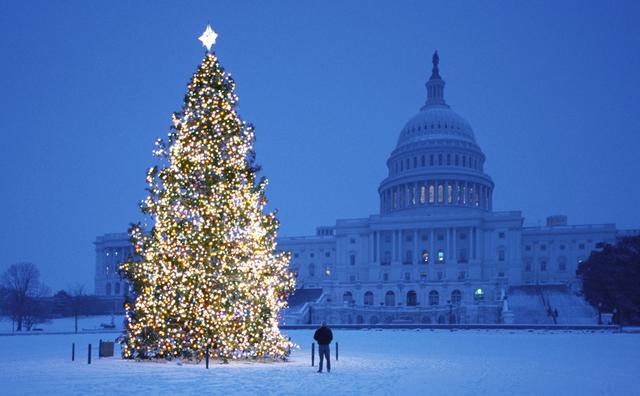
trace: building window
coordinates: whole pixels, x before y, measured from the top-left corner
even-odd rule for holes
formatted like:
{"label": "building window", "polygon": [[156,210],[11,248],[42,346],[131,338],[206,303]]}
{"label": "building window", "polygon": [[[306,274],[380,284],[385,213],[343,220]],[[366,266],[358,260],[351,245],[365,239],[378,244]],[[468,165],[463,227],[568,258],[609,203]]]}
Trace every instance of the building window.
{"label": "building window", "polygon": [[566,271],[566,264],[567,260],[566,257],[562,256],[558,258],[558,270],[562,272]]}
{"label": "building window", "polygon": [[455,156],[455,166],[459,166],[459,156],[457,153]]}
{"label": "building window", "polygon": [[388,306],[395,306],[395,293],[392,291],[387,291],[385,295],[385,305]]}
{"label": "building window", "polygon": [[398,198],[397,191],[393,191],[393,199],[392,197],[393,203],[393,208],[396,209],[398,205],[397,206],[398,200]]}
{"label": "building window", "polygon": [[467,235],[465,234],[467,233],[460,233],[459,235],[459,239],[462,240],[466,240]]}
{"label": "building window", "polygon": [[356,263],[356,256],[353,254],[352,253],[349,257],[349,259],[350,265],[354,266]]}
{"label": "building window", "polygon": [[527,272],[531,272],[532,268],[531,261],[527,260],[525,263],[525,271]]}
{"label": "building window", "polygon": [[502,239],[506,238],[505,237],[505,233],[504,232],[500,232],[499,234],[499,238]]}
{"label": "building window", "polygon": [[544,272],[547,270],[547,264],[545,260],[541,260],[540,263],[540,269],[543,273]]}
{"label": "building window", "polygon": [[429,185],[429,203],[434,203],[435,197],[435,190],[433,185]]}
{"label": "building window", "polygon": [[461,189],[460,185],[457,185],[456,188],[456,204],[458,204],[458,206],[461,202]]}
{"label": "building window", "polygon": [[330,252],[326,252],[325,255],[325,257],[330,257]]}
{"label": "building window", "polygon": [[565,245],[563,244],[559,246],[560,250],[565,250]]}
{"label": "building window", "polygon": [[444,273],[442,271],[438,271],[437,274],[437,280],[442,281],[444,277]]}
{"label": "building window", "polygon": [[343,294],[343,302],[347,303],[351,303],[353,300],[352,292],[348,291]]}
{"label": "building window", "polygon": [[445,261],[445,255],[443,250],[441,249],[439,249],[437,255],[437,261],[440,263],[444,263]]}
{"label": "building window", "polygon": [[581,249],[581,250],[585,248],[585,244],[584,243],[580,243],[579,245],[579,249]]}
{"label": "building window", "polygon": [[106,295],[109,296],[111,295],[111,285],[110,283],[106,283]]}
{"label": "building window", "polygon": [[531,251],[531,245],[526,245],[525,247],[525,251]]}
{"label": "building window", "polygon": [[299,258],[299,253],[294,253],[294,258]]}
{"label": "building window", "polygon": [[462,280],[466,279],[466,272],[464,271],[459,271],[458,276],[458,280]]}
{"label": "building window", "polygon": [[420,203],[423,204],[426,202],[426,188],[423,184],[421,187],[420,185]]}
{"label": "building window", "polygon": [[453,186],[450,184],[448,184],[447,189],[447,203],[451,204],[453,200]]}
{"label": "building window", "polygon": [[383,281],[387,281],[389,280],[389,276],[388,273],[383,273],[382,276]]}
{"label": "building window", "polygon": [[120,283],[118,282],[117,281],[114,285],[114,295],[119,295],[120,293]]}
{"label": "building window", "polygon": [[427,278],[427,273],[425,272],[421,272],[420,275],[420,279],[422,280],[426,280]]}
{"label": "building window", "polygon": [[447,165],[449,165],[450,167],[451,163],[451,155],[449,154],[447,154]]}
{"label": "building window", "polygon": [[502,271],[501,271],[499,272],[498,273],[498,277],[503,278],[505,275],[506,274]]}
{"label": "building window", "polygon": [[309,269],[309,275],[310,277],[314,277],[315,275],[315,267],[314,263],[310,263],[309,266],[308,271]]}
{"label": "building window", "polygon": [[421,160],[421,166],[424,167],[425,165],[425,157],[426,156],[422,155]]}
{"label": "building window", "polygon": [[467,251],[464,247],[463,249],[460,249],[458,254],[458,262],[462,263],[466,263],[468,259],[467,256]]}
{"label": "building window", "polygon": [[369,306],[373,305],[374,301],[374,296],[372,292],[371,291],[367,291],[364,295],[364,305],[369,305]]}
{"label": "building window", "polygon": [[442,154],[439,154],[438,157],[438,163],[439,165],[443,165],[443,158]]}
{"label": "building window", "polygon": [[423,250],[421,255],[422,259],[422,263],[427,264],[429,261],[429,251],[427,250]]}
{"label": "building window", "polygon": [[434,156],[432,153],[430,156],[430,166],[433,166],[434,164]]}
{"label": "building window", "polygon": [[439,293],[435,290],[431,290],[429,293],[429,305],[439,305]]}
{"label": "building window", "polygon": [[384,265],[389,265],[391,261],[391,255],[389,251],[385,251],[387,252],[384,252],[384,256],[383,260],[381,264]]}
{"label": "building window", "polygon": [[437,240],[440,241],[444,240],[444,234],[442,233],[438,233],[437,236]]}
{"label": "building window", "polygon": [[411,250],[407,250],[406,252],[404,264],[412,264],[413,260],[413,254]]}
{"label": "building window", "polygon": [[442,184],[439,184],[438,187],[438,203],[442,203],[444,198],[444,188]]}
{"label": "building window", "polygon": [[542,251],[546,251],[546,246],[547,245],[543,244],[540,246],[540,250]]}
{"label": "building window", "polygon": [[502,262],[505,261],[505,251],[502,249],[501,248],[498,252],[498,260]]}
{"label": "building window", "polygon": [[416,306],[417,304],[417,295],[415,291],[411,290],[408,293],[407,291],[406,305],[409,306]]}
{"label": "building window", "polygon": [[353,283],[354,282],[356,281],[356,276],[354,275],[350,275],[349,277],[349,281]]}
{"label": "building window", "polygon": [[350,244],[354,244],[356,243],[356,239],[354,238],[350,238]]}
{"label": "building window", "polygon": [[331,275],[331,268],[330,266],[326,266],[325,269],[325,275],[326,277],[330,277]]}
{"label": "building window", "polygon": [[451,294],[451,303],[454,305],[458,305],[461,303],[461,299],[462,295],[460,290],[453,290]]}
{"label": "building window", "polygon": [[476,301],[480,301],[484,300],[484,293],[483,289],[479,288],[474,292],[474,298]]}

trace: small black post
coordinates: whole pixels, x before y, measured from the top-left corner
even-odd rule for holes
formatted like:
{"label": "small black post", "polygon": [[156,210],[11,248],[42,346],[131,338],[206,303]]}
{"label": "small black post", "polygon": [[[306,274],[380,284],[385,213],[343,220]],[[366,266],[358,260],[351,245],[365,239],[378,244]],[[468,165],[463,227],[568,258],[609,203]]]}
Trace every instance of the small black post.
{"label": "small black post", "polygon": [[209,347],[207,346],[206,350],[205,359],[205,363],[206,369],[209,369],[209,362],[210,356],[209,351]]}
{"label": "small black post", "polygon": [[338,342],[336,342],[336,361],[338,361],[338,357],[339,353],[338,348]]}
{"label": "small black post", "polygon": [[88,346],[88,363],[90,366],[91,362],[91,352],[92,346],[90,343]]}
{"label": "small black post", "polygon": [[98,355],[99,359],[101,358],[102,346],[102,341],[103,340],[99,339],[99,351]]}
{"label": "small black post", "polygon": [[75,361],[75,343],[72,343],[72,361]]}
{"label": "small black post", "polygon": [[312,343],[311,354],[311,363],[312,367],[314,366],[315,350],[315,343]]}

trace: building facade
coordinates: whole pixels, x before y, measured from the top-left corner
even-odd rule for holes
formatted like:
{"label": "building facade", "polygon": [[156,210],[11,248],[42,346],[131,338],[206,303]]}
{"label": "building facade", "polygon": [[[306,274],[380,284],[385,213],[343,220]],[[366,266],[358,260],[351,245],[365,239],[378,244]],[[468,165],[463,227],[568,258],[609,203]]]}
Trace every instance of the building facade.
{"label": "building facade", "polygon": [[[439,57],[435,52],[432,73],[427,83],[427,100],[418,113],[410,119],[402,129],[396,146],[387,160],[388,175],[378,187],[380,212],[365,218],[341,219],[331,226],[318,227],[315,236],[278,238],[278,248],[291,253],[291,269],[297,275],[297,289],[317,289],[319,293],[299,293],[315,297],[307,302],[297,301],[285,316],[289,323],[317,323],[323,320],[333,323],[499,323],[514,320],[521,323],[544,322],[552,320],[536,314],[561,306],[567,321],[591,321],[593,312],[576,293],[580,290],[575,268],[602,242],[614,243],[619,233],[614,224],[570,226],[564,216],[549,216],[546,226],[524,227],[521,211],[493,212],[492,200],[494,183],[484,170],[485,156],[477,143],[472,126],[446,103],[444,93],[445,83],[439,72]],[[116,273],[118,264],[133,253],[127,234],[107,234],[96,239],[96,294],[108,296],[125,294],[126,287]],[[546,286],[552,287],[548,295],[543,294]],[[637,231],[620,231],[627,234]]]}

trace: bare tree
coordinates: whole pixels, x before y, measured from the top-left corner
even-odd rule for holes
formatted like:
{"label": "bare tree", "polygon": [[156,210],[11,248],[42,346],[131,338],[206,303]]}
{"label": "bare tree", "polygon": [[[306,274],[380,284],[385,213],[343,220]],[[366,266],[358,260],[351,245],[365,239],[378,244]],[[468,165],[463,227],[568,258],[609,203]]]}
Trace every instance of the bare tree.
{"label": "bare tree", "polygon": [[50,305],[43,298],[50,294],[50,289],[46,286],[40,283],[37,288],[35,288],[31,294],[27,296],[23,317],[23,323],[26,330],[31,331],[34,325],[46,322],[50,316]]}
{"label": "bare tree", "polygon": [[1,281],[2,286],[6,291],[5,308],[14,322],[17,324],[16,331],[21,331],[24,321],[26,315],[31,315],[37,307],[33,300],[39,297],[42,297],[41,293],[45,292],[39,280],[40,274],[38,269],[33,263],[18,263],[12,265],[2,274]]}

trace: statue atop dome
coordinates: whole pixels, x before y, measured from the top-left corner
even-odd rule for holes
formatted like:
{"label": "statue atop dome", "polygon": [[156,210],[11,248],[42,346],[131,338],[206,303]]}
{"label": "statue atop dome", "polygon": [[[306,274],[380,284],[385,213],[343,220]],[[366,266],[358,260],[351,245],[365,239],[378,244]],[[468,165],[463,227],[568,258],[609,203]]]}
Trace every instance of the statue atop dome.
{"label": "statue atop dome", "polygon": [[433,54],[432,58],[432,62],[433,66],[432,73],[430,79],[441,79],[440,75],[439,74],[439,56],[437,50]]}

